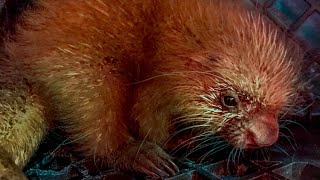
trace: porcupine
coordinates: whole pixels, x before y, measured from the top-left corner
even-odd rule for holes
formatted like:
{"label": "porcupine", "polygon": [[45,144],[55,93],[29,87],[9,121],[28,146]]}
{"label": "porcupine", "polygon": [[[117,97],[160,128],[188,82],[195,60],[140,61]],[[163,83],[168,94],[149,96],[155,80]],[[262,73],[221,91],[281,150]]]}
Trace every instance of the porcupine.
{"label": "porcupine", "polygon": [[178,145],[167,140],[179,138],[179,132],[174,138],[169,135],[177,131],[175,124],[177,120],[194,131],[219,135],[235,148],[248,149],[269,146],[277,141],[279,128],[277,117],[294,98],[299,84],[299,64],[301,57],[300,49],[295,46],[271,23],[258,13],[245,10],[239,1],[199,0],[176,1],[172,0],[130,0],[126,1],[106,0],[80,0],[76,1],[48,0],[37,0],[35,5],[24,11],[17,21],[15,30],[4,42],[6,55],[1,59],[1,114],[0,159],[2,176],[22,176],[21,170],[29,160],[50,127],[53,119],[62,122],[83,155],[94,158],[104,164],[125,170],[141,172],[151,176],[172,175],[178,170],[164,149]]}

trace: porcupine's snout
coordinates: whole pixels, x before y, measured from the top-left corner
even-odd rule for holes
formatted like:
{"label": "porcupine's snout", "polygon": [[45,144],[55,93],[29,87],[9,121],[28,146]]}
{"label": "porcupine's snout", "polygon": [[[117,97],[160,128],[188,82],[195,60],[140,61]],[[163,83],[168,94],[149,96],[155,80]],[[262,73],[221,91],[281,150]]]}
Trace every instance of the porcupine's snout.
{"label": "porcupine's snout", "polygon": [[279,125],[277,119],[276,114],[272,112],[265,112],[267,113],[260,114],[255,117],[252,122],[245,135],[244,147],[248,149],[257,148],[267,146],[269,146],[273,144],[278,140],[279,134]]}

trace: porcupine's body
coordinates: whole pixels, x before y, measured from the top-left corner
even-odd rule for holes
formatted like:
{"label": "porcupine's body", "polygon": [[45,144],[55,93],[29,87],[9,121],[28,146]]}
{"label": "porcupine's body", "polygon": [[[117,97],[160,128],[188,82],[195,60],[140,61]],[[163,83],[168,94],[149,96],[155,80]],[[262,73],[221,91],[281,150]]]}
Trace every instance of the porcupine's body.
{"label": "porcupine's body", "polygon": [[[115,167],[142,172],[154,176],[174,173],[175,167],[171,164],[169,156],[163,151],[164,143],[176,130],[174,125],[176,121],[189,125],[200,124],[199,128],[192,128],[201,134],[206,132],[219,134],[231,144],[241,149],[271,145],[278,137],[277,115],[290,100],[295,91],[298,76],[296,71],[297,65],[295,60],[301,58],[297,53],[274,28],[261,17],[253,13],[249,14],[238,5],[224,1],[188,0],[184,1],[158,0],[147,1],[141,0],[120,1],[110,0],[80,0],[76,1],[48,0],[39,0],[34,7],[27,10],[18,21],[16,32],[5,42],[8,58],[1,59],[0,145],[2,151],[7,152],[7,156],[0,155],[1,164],[6,159],[18,167],[1,167],[0,174],[5,175],[19,171],[27,162],[44,136],[52,118],[62,121],[84,154]],[[130,132],[136,127],[138,133]]]}

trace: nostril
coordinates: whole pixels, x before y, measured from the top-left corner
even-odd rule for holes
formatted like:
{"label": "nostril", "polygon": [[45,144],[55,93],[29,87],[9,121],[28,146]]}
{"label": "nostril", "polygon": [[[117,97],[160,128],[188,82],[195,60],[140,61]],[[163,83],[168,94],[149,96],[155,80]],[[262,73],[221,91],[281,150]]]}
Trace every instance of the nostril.
{"label": "nostril", "polygon": [[246,138],[245,143],[246,148],[258,148],[259,146],[256,141],[255,138],[254,134],[252,132],[248,131],[247,134]]}
{"label": "nostril", "polygon": [[278,138],[279,134],[279,131],[278,124],[274,124],[267,122],[256,122],[248,129],[245,138],[246,136],[245,142],[246,140],[245,146],[250,145],[250,147],[261,147],[270,146],[276,142]]}
{"label": "nostril", "polygon": [[250,149],[259,148],[259,146],[255,144],[246,144],[246,148]]}
{"label": "nostril", "polygon": [[248,131],[246,137],[245,142],[245,146],[248,148],[257,148],[267,146],[269,146],[273,144],[277,141],[278,137],[278,132],[276,131],[270,132],[269,130],[269,133],[263,133],[263,135],[259,134],[255,134],[254,132],[250,131]]}

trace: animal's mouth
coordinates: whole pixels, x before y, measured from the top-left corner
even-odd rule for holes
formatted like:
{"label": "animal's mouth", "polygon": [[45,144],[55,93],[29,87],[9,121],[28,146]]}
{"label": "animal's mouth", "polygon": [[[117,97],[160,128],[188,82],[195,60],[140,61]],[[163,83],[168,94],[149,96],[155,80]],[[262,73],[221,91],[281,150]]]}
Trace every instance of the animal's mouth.
{"label": "animal's mouth", "polygon": [[229,139],[231,138],[226,137],[226,140],[235,147],[237,148],[244,149],[255,149],[270,146],[276,143],[277,140],[279,135],[278,128],[271,127],[267,127],[264,129],[257,129],[257,131],[255,131],[255,129],[251,127],[247,129],[247,130],[236,135],[233,135],[229,136],[234,138]]}
{"label": "animal's mouth", "polygon": [[257,115],[250,117],[252,118],[239,119],[235,119],[231,121],[225,126],[221,129],[220,133],[228,143],[239,149],[253,149],[270,146],[276,143],[278,139],[279,135],[279,126],[278,121],[275,115],[275,113],[267,111]]}
{"label": "animal's mouth", "polygon": [[247,144],[245,148],[246,149],[254,149],[261,148],[255,144]]}

